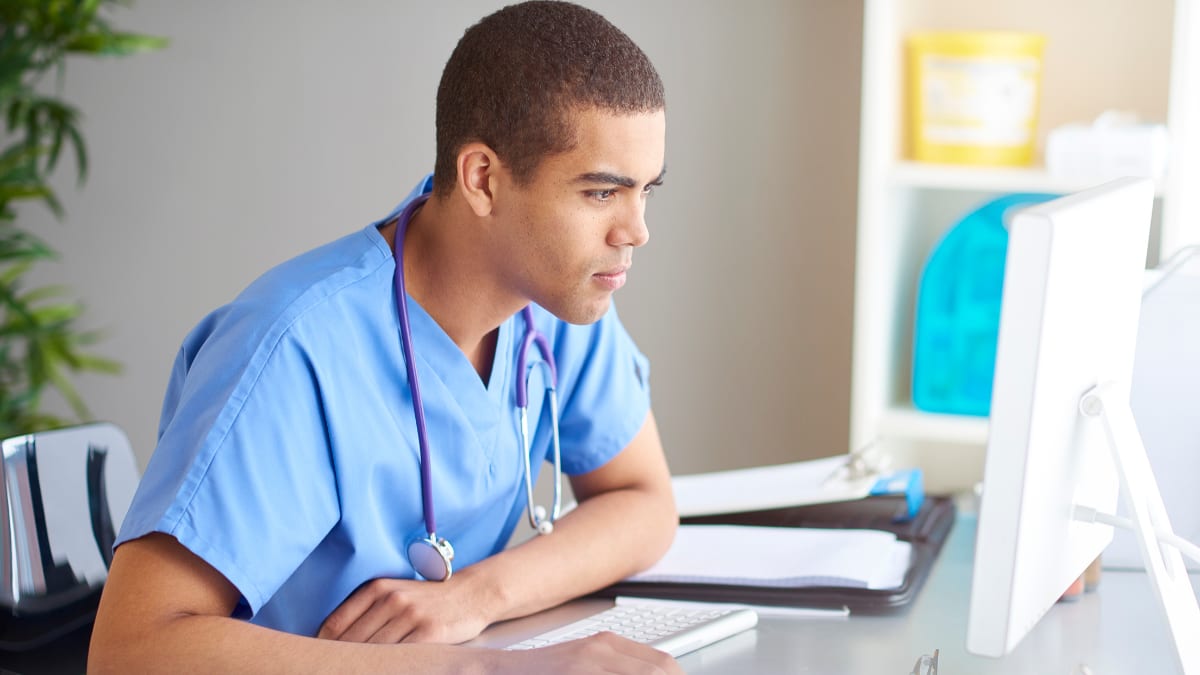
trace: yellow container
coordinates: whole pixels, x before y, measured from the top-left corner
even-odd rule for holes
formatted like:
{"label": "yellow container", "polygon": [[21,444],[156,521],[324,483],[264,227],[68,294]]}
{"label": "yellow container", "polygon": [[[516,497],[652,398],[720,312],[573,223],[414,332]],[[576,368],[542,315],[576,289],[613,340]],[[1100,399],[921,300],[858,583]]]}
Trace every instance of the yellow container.
{"label": "yellow container", "polygon": [[1043,55],[1045,39],[1042,35],[1014,32],[978,31],[974,32],[934,32],[911,34],[907,41],[909,158],[921,161],[962,164],[1022,166],[1033,163]]}

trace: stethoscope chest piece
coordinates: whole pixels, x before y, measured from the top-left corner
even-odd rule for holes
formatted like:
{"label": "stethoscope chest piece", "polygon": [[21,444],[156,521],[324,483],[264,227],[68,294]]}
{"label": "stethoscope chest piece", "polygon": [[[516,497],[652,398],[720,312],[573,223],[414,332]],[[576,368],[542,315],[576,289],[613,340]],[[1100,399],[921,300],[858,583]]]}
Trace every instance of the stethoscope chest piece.
{"label": "stethoscope chest piece", "polygon": [[428,581],[446,581],[452,576],[452,561],[454,557],[453,548],[446,539],[438,538],[433,534],[413,540],[409,543],[407,551],[409,561],[415,571]]}

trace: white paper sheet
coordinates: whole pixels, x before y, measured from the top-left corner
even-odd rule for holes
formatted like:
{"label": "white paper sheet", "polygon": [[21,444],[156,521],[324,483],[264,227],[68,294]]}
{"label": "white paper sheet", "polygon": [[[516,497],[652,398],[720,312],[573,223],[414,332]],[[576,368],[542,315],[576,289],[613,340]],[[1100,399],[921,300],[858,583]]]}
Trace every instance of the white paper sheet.
{"label": "white paper sheet", "polygon": [[613,600],[617,606],[659,606],[666,607],[726,609],[752,609],[762,618],[805,619],[847,619],[851,611],[845,606],[837,609],[796,607],[718,602],[704,602],[625,596],[618,596]]}
{"label": "white paper sheet", "polygon": [[672,481],[677,507],[682,517],[751,511],[862,498],[866,496],[877,477],[849,480],[835,476],[847,460],[846,454],[834,457],[802,462],[674,477]]}
{"label": "white paper sheet", "polygon": [[897,588],[901,583],[911,555],[911,544],[897,540],[894,534],[876,530],[852,530],[760,527],[728,525],[685,525],[680,527],[672,546],[662,560],[644,573],[631,577],[632,581],[730,584],[770,587],[834,586],[879,589]]}

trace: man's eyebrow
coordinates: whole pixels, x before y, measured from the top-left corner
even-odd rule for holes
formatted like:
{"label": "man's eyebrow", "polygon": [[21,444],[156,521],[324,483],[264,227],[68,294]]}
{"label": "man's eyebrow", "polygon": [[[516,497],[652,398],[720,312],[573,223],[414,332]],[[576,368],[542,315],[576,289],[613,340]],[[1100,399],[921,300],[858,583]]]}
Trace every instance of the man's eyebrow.
{"label": "man's eyebrow", "polygon": [[[637,181],[630,177],[608,172],[587,172],[576,177],[575,182],[586,183],[595,183],[616,185],[627,188],[633,188],[637,185]],[[658,176],[648,184],[655,185],[661,184],[666,172],[665,166]]]}
{"label": "man's eyebrow", "polygon": [[575,181],[581,183],[608,184],[617,185],[628,188],[632,188],[636,185],[636,181],[630,177],[607,172],[587,172],[576,177]]}

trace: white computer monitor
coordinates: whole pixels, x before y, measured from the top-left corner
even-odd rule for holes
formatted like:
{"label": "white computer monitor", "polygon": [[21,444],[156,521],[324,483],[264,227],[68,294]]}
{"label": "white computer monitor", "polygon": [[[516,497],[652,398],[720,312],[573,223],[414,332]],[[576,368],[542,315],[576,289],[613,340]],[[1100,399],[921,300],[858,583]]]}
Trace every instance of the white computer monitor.
{"label": "white computer monitor", "polygon": [[[1169,527],[1147,462],[1128,407],[1153,199],[1153,183],[1139,179],[1124,179],[1024,210],[1016,215],[1010,229],[982,498],[980,507],[966,649],[980,655],[1001,656],[1012,650],[1113,538],[1112,526],[1079,519],[1080,510],[1115,515],[1120,494],[1132,491],[1140,513],[1134,520]],[[1179,583],[1185,584],[1191,608],[1175,599],[1162,600],[1169,623],[1193,625],[1196,602],[1177,550],[1164,550],[1150,539],[1144,541],[1159,564],[1146,593],[1179,594]],[[1172,632],[1182,660],[1196,658],[1195,648],[1179,644],[1184,625],[1175,625]]]}

